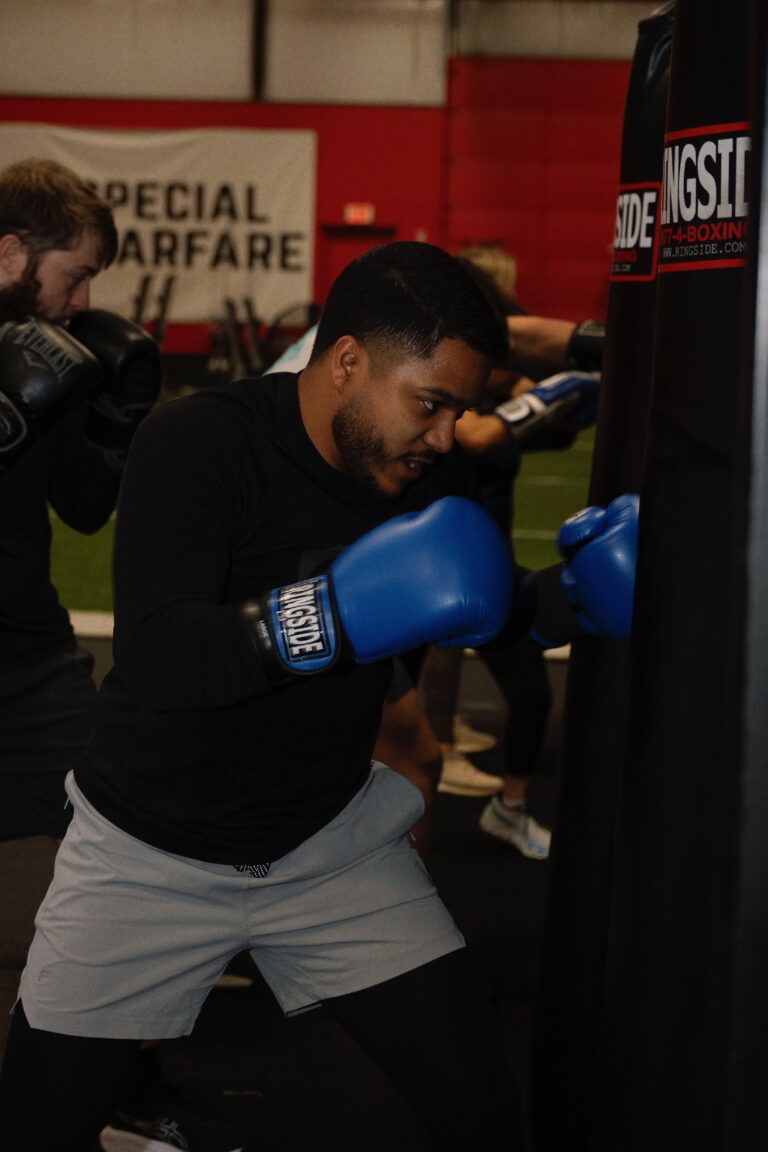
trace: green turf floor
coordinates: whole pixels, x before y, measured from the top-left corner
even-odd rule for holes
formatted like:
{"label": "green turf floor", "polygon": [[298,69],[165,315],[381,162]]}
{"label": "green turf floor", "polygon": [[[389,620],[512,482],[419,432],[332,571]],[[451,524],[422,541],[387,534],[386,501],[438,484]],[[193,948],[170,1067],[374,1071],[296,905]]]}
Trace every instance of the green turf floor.
{"label": "green turf floor", "polygon": [[[517,558],[520,563],[531,568],[547,567],[558,559],[554,546],[557,528],[565,518],[586,504],[594,434],[591,430],[581,434],[570,449],[558,452],[525,454],[515,490],[515,522],[514,539]],[[86,537],[68,528],[52,515],[53,533],[52,564],[53,578],[63,604],[71,610],[112,611],[111,560],[114,519],[93,536]]]}
{"label": "green turf floor", "polygon": [[95,611],[112,611],[111,565],[114,519],[110,520],[100,531],[90,536],[85,536],[70,529],[51,513],[53,535],[51,561],[53,583],[58,588],[60,601],[69,609]]}
{"label": "green turf floor", "polygon": [[513,536],[517,561],[527,567],[540,568],[556,563],[559,558],[554,545],[557,529],[564,520],[587,504],[594,438],[594,429],[589,429],[578,436],[572,447],[564,451],[526,453],[515,487],[515,519]]}

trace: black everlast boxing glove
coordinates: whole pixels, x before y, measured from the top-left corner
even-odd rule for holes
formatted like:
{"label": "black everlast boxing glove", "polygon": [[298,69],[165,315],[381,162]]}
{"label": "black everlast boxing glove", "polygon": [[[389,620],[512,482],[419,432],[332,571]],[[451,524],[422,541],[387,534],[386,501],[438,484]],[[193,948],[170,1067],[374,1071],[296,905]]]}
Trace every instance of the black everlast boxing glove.
{"label": "black everlast boxing glove", "polygon": [[605,328],[603,324],[589,319],[576,325],[570,337],[566,352],[566,357],[577,369],[587,372],[600,370],[602,366],[603,353],[605,341]]}
{"label": "black everlast boxing glove", "polygon": [[5,468],[42,428],[50,424],[72,408],[97,395],[103,386],[104,370],[95,356],[63,328],[41,319],[6,324],[0,328],[0,469]]}
{"label": "black everlast boxing glove", "polygon": [[121,470],[134,432],[145,415],[151,410],[158,396],[162,373],[160,353],[157,343],[139,326],[115,314],[102,310],[90,309],[77,312],[69,323],[69,332],[96,356],[105,371],[104,390],[91,402],[86,427],[86,436],[101,452],[112,467]]}

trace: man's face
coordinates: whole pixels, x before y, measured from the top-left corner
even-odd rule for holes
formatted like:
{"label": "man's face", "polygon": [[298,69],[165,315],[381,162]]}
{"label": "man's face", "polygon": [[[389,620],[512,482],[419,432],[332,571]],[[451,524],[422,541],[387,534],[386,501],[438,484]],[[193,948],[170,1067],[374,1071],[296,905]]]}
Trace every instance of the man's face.
{"label": "man's face", "polygon": [[94,232],[87,229],[73,247],[68,249],[53,249],[29,258],[17,286],[23,291],[30,289],[35,292],[35,314],[50,320],[60,322],[70,318],[75,312],[89,306],[90,282],[100,269],[101,263],[99,242]]}
{"label": "man's face", "polygon": [[489,371],[488,359],[459,340],[449,339],[442,342],[430,358],[389,359],[375,352],[370,356],[364,351],[352,362],[341,404],[333,419],[332,430],[341,468],[379,497],[393,498],[421,476],[424,469],[453,446],[456,420],[480,399]]}

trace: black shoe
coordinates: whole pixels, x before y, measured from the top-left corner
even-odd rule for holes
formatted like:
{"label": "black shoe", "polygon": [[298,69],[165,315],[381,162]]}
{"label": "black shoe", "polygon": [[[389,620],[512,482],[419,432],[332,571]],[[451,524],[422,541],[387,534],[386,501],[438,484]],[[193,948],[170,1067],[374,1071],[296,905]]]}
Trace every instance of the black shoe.
{"label": "black shoe", "polygon": [[259,1152],[253,1136],[245,1130],[170,1107],[162,1113],[148,1119],[116,1112],[101,1133],[99,1144],[101,1152],[169,1152],[173,1150],[187,1152]]}

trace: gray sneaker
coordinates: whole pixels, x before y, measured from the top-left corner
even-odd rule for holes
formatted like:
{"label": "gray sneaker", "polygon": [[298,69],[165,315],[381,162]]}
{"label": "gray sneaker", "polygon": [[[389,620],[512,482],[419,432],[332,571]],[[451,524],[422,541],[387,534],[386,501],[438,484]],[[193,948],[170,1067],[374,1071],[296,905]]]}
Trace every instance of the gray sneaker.
{"label": "gray sneaker", "polygon": [[513,807],[505,806],[498,797],[494,797],[486,806],[481,814],[479,821],[480,828],[485,832],[512,845],[528,858],[542,860],[547,859],[550,851],[551,831],[539,823],[528,811],[524,803]]}

